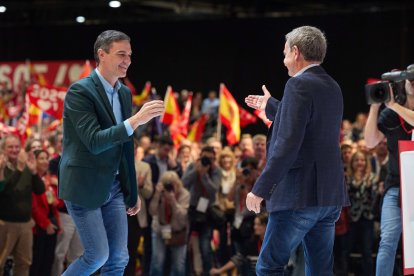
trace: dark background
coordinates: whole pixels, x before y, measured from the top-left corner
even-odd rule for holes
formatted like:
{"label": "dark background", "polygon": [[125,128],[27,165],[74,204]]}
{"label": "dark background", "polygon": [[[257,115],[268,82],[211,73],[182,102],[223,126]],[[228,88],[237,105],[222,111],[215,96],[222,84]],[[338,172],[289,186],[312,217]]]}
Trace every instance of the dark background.
{"label": "dark background", "polygon": [[[364,86],[368,77],[379,77],[383,73],[395,68],[405,68],[414,61],[412,50],[414,45],[412,8],[394,11],[295,16],[284,18],[224,18],[201,20],[153,20],[149,22],[119,23],[100,25],[22,25],[0,27],[0,61],[39,60],[50,60],[93,59],[93,43],[100,32],[107,29],[116,29],[126,32],[132,39],[133,57],[128,76],[140,92],[146,80],[150,80],[160,95],[164,95],[167,85],[171,85],[175,91],[186,89],[196,92],[201,91],[205,95],[211,90],[218,90],[220,82],[224,82],[239,103],[248,109],[243,102],[245,96],[251,93],[261,93],[261,85],[266,84],[272,95],[278,98],[282,98],[284,85],[288,78],[287,71],[283,64],[284,35],[294,28],[303,25],[312,25],[320,28],[325,32],[328,42],[328,51],[323,66],[342,88],[345,108],[344,118],[354,120],[356,113],[369,111],[364,96]],[[264,131],[264,125],[258,124],[242,131]]]}

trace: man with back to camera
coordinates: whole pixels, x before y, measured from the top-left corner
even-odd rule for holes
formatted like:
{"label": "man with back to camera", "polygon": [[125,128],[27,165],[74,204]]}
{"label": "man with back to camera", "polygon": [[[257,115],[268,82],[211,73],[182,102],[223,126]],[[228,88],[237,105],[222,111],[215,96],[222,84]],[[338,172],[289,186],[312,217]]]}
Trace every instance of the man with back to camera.
{"label": "man with back to camera", "polygon": [[119,78],[124,77],[131,62],[131,51],[130,38],[120,31],[109,30],[101,33],[94,44],[94,52],[97,68],[86,78],[80,80],[72,85],[67,92],[64,105],[63,142],[63,151],[59,171],[59,196],[64,199],[69,213],[74,221],[84,247],[84,254],[73,262],[62,275],[69,276],[90,275],[101,267],[101,275],[122,275],[128,261],[127,238],[127,215],[134,215],[140,210],[140,202],[137,196],[137,188],[134,164],[133,132],[138,126],[163,113],[164,109],[163,101],[155,100],[147,103],[132,117],[132,98],[130,90],[120,82]]}
{"label": "man with back to camera", "polygon": [[259,213],[262,200],[266,199],[266,208],[269,213],[269,222],[256,269],[257,275],[283,275],[284,266],[288,263],[290,253],[302,242],[304,247],[306,264],[305,271],[307,275],[333,275],[333,260],[334,226],[339,216],[341,207],[349,204],[345,185],[339,145],[339,140],[343,109],[342,93],[338,84],[320,66],[326,54],[326,38],[320,30],[314,27],[302,26],[287,33],[284,51],[284,63],[291,77],[286,83],[283,99],[279,101],[272,97],[266,87],[262,87],[264,95],[249,95],[245,100],[248,106],[256,109],[265,110],[267,118],[273,121],[268,144],[266,166],[253,187],[252,192],[247,195],[246,204],[249,210]]}
{"label": "man with back to camera", "polygon": [[380,112],[381,103],[375,103],[371,104],[367,121],[364,132],[367,148],[375,148],[386,136],[389,155],[388,164],[388,173],[384,183],[385,190],[381,212],[380,233],[380,243],[377,256],[376,267],[376,276],[383,276],[393,275],[396,252],[400,238],[402,230],[400,198],[400,177],[398,143],[399,140],[411,140],[412,131],[414,124],[414,80],[405,80],[405,88],[406,100],[400,104],[395,101],[391,86],[391,93],[390,100],[384,104],[387,107]]}

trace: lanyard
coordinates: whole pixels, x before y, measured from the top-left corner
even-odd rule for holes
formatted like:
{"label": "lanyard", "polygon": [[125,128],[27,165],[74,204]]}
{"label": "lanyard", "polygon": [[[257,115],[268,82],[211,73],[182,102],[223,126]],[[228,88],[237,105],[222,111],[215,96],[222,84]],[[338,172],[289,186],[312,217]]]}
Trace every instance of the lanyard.
{"label": "lanyard", "polygon": [[407,130],[406,126],[405,125],[404,119],[400,116],[399,115],[400,123],[404,131],[408,134],[412,133],[413,131],[413,127],[411,130]]}

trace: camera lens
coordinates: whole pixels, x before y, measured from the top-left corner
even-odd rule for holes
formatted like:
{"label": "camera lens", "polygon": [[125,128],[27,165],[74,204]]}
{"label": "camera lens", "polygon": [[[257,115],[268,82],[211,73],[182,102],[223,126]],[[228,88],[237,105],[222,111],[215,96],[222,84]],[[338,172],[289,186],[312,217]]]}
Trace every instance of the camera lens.
{"label": "camera lens", "polygon": [[206,167],[207,166],[211,165],[211,160],[207,157],[205,156],[201,158],[201,164]]}
{"label": "camera lens", "polygon": [[251,172],[250,169],[246,168],[245,167],[242,171],[242,174],[245,176],[249,176]]}
{"label": "camera lens", "polygon": [[170,183],[165,183],[164,185],[164,189],[168,192],[170,192],[174,190],[173,184],[169,182]]}

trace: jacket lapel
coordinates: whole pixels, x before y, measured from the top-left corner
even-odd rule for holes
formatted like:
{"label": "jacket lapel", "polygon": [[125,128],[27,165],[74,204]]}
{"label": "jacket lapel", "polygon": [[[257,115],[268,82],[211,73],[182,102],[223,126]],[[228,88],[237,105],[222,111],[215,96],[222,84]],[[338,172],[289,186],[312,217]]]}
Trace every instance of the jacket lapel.
{"label": "jacket lapel", "polygon": [[102,84],[95,70],[93,70],[91,74],[92,80],[94,81],[96,89],[101,98],[104,105],[114,124],[116,124],[116,120],[114,115],[112,107],[108,99],[108,96],[107,96]]}

